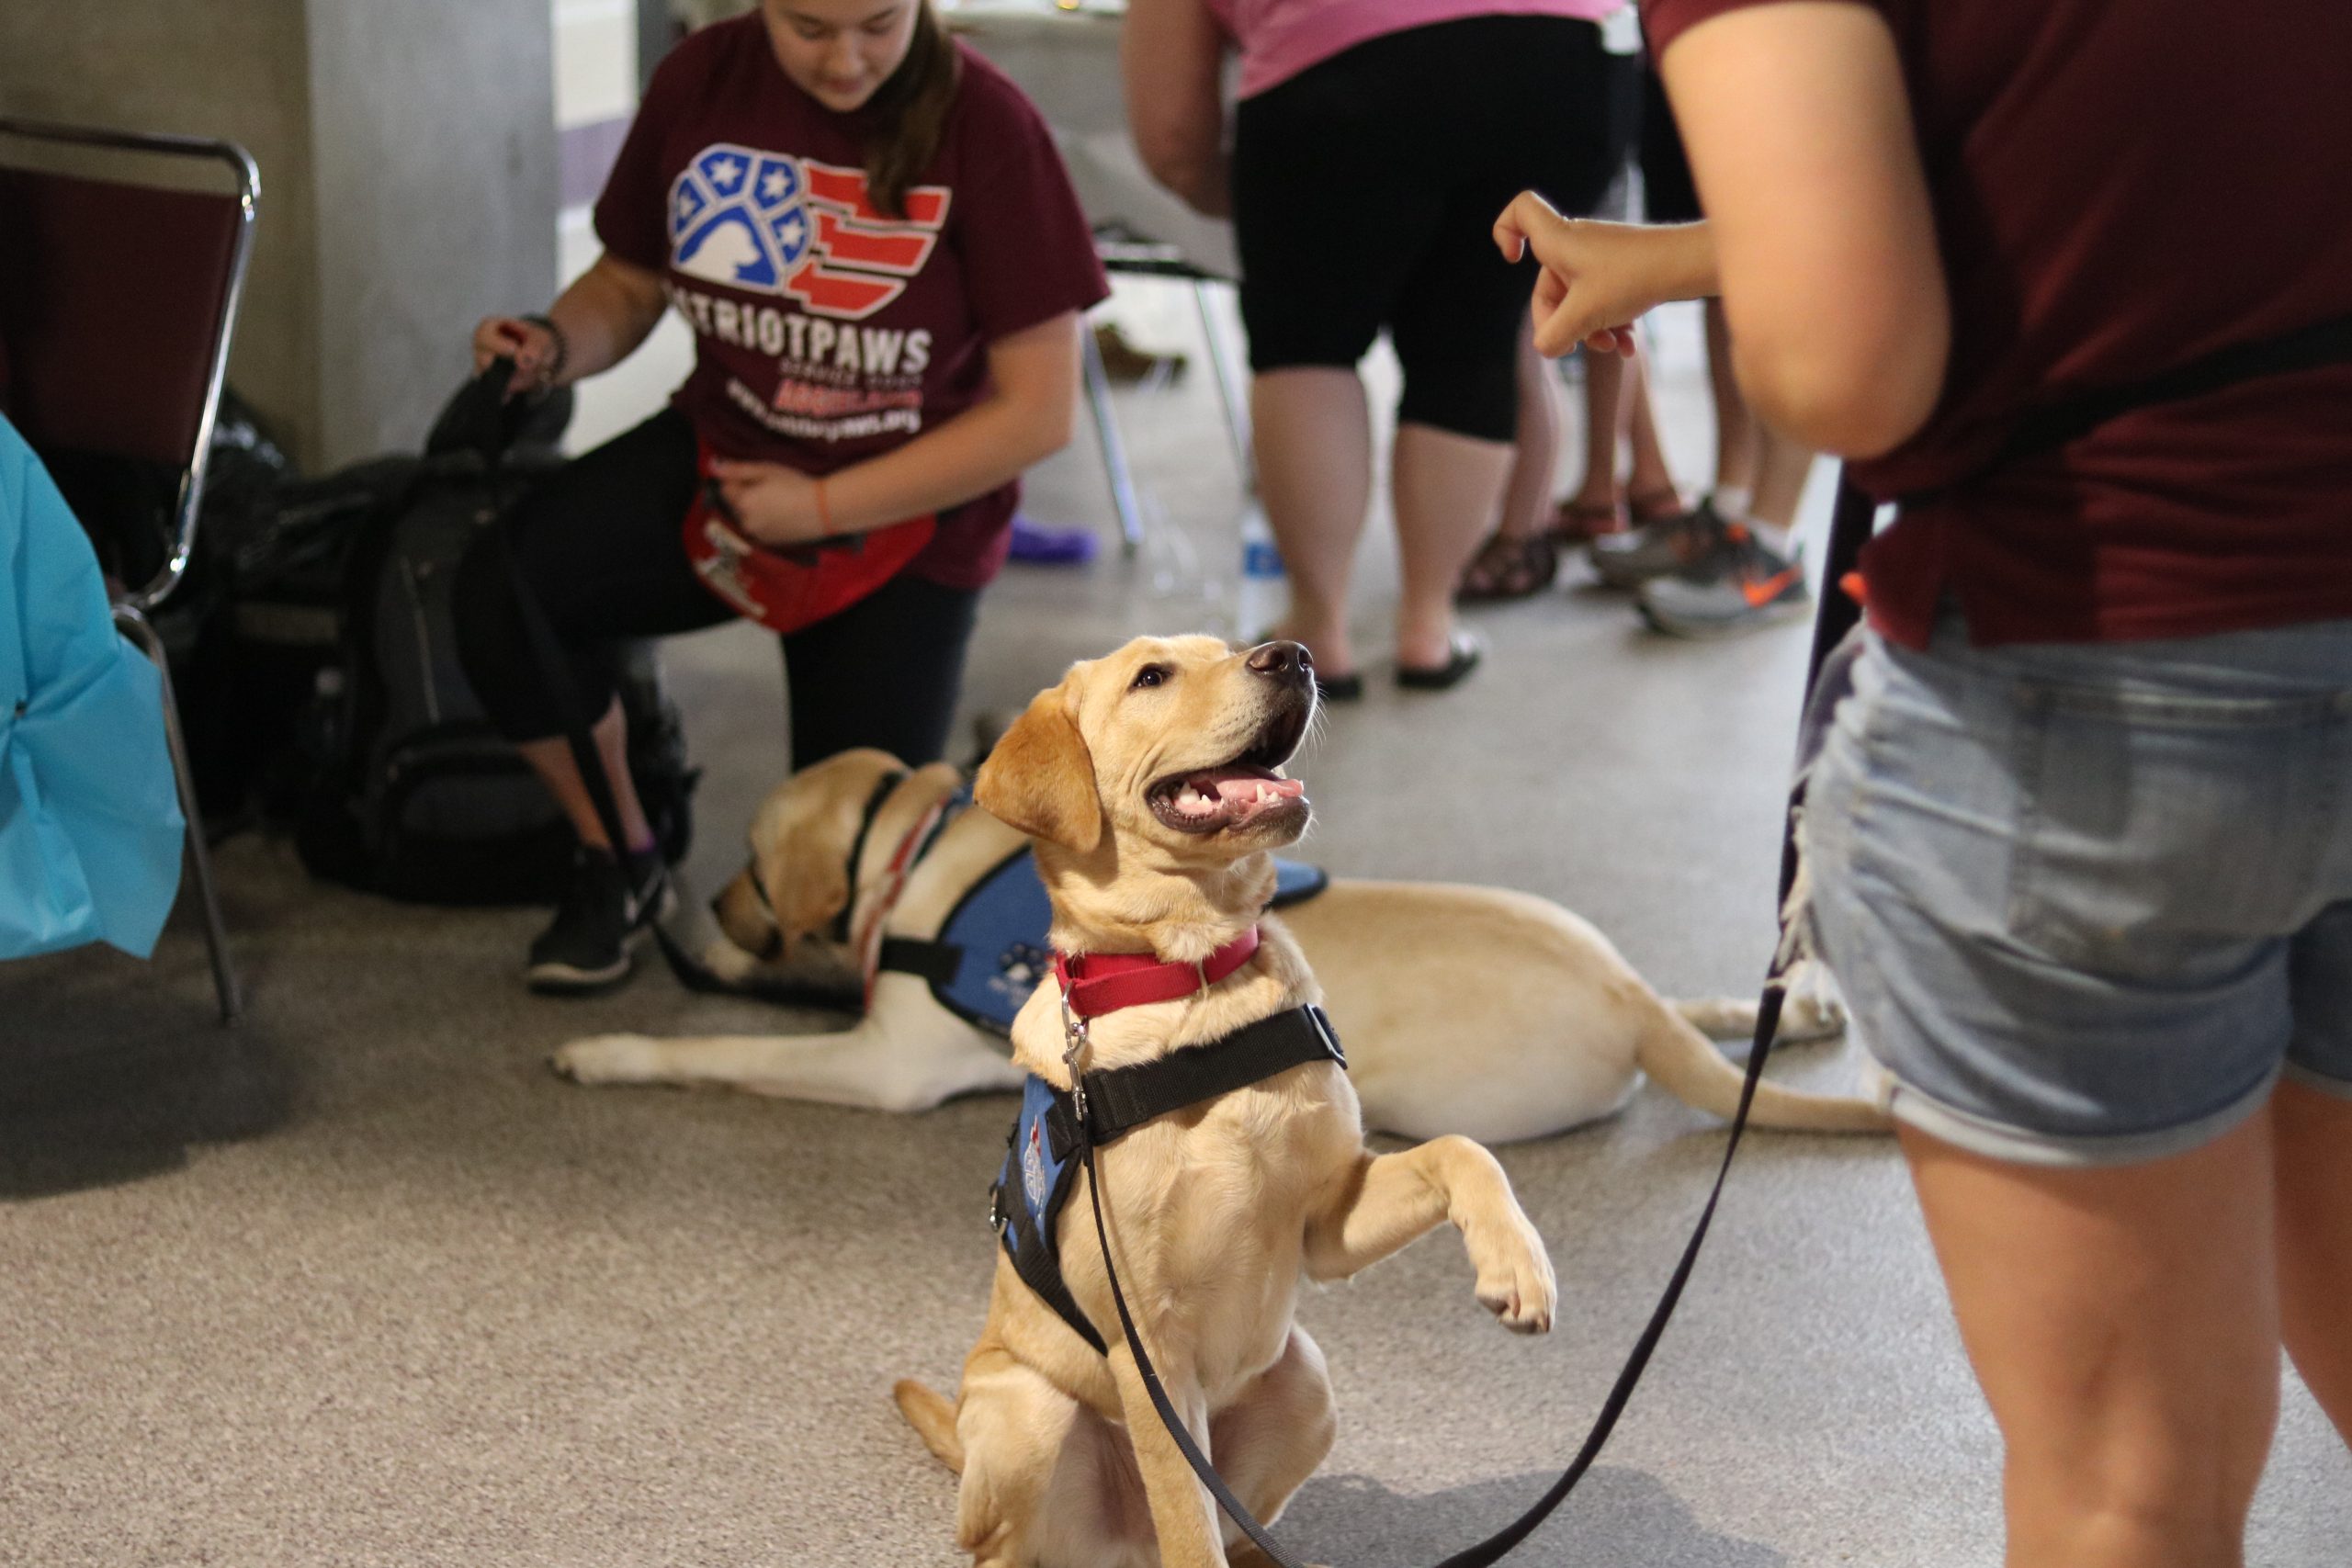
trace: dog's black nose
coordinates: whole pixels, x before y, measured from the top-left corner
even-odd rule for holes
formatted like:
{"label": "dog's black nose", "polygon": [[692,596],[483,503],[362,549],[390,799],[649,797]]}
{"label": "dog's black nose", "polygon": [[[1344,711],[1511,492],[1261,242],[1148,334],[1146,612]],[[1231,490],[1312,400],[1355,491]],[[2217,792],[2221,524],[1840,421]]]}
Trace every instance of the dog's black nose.
{"label": "dog's black nose", "polygon": [[1268,641],[1251,649],[1246,659],[1247,667],[1253,672],[1272,677],[1287,684],[1305,684],[1311,682],[1313,666],[1309,649],[1295,641]]}

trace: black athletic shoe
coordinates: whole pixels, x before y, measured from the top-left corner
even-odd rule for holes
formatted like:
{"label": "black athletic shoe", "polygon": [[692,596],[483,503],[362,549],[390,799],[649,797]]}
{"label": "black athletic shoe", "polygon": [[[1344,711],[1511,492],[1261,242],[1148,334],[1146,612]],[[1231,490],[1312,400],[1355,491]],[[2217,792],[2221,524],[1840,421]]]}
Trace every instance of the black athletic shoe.
{"label": "black athletic shoe", "polygon": [[582,994],[608,987],[628,976],[634,964],[634,951],[673,899],[665,867],[658,850],[630,854],[624,864],[605,849],[583,847],[578,852],[573,884],[548,926],[530,946],[526,978],[531,989],[545,993]]}

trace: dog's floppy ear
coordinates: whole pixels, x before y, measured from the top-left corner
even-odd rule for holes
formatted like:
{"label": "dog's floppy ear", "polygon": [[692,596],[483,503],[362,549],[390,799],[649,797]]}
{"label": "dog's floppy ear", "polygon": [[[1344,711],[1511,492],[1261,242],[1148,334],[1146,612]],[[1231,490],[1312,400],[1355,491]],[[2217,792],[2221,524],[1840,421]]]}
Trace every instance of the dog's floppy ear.
{"label": "dog's floppy ear", "polygon": [[993,747],[975,778],[975,800],[984,809],[1024,834],[1083,853],[1097,847],[1102,833],[1102,813],[1091,756],[1069,709],[1069,694],[1065,685],[1041,693]]}

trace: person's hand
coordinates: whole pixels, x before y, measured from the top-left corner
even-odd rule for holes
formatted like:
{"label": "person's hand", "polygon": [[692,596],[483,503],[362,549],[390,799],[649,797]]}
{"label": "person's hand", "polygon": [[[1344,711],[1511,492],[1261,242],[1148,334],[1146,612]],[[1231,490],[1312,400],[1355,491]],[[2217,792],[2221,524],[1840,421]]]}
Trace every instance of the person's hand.
{"label": "person's hand", "polygon": [[1657,305],[1683,297],[1680,258],[1670,231],[1650,227],[1566,219],[1532,191],[1521,194],[1497,220],[1493,235],[1506,258],[1515,262],[1531,251],[1542,268],[1533,292],[1534,344],[1540,354],[1557,357],[1582,343],[1593,351],[1629,355],[1635,350],[1632,322]]}
{"label": "person's hand", "polygon": [[820,514],[817,480],[787,466],[769,462],[715,459],[711,468],[722,495],[746,534],[756,542],[775,548],[808,544],[832,532]]}
{"label": "person's hand", "polygon": [[483,319],[475,329],[472,344],[474,371],[478,377],[497,358],[510,357],[516,367],[505,394],[508,398],[543,389],[559,355],[554,336],[543,324],[514,318],[495,316]]}

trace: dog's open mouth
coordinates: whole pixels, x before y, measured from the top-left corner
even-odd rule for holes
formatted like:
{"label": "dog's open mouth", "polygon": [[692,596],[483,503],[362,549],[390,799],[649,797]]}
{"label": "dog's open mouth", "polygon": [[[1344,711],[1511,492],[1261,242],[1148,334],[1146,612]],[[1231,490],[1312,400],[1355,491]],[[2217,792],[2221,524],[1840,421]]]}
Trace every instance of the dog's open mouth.
{"label": "dog's open mouth", "polygon": [[1295,715],[1283,715],[1268,724],[1250,749],[1224,763],[1168,775],[1152,784],[1146,798],[1160,822],[1181,832],[1202,834],[1254,826],[1303,812],[1306,807],[1303,782],[1284,777],[1279,770],[1295,750],[1305,730],[1305,709]]}

